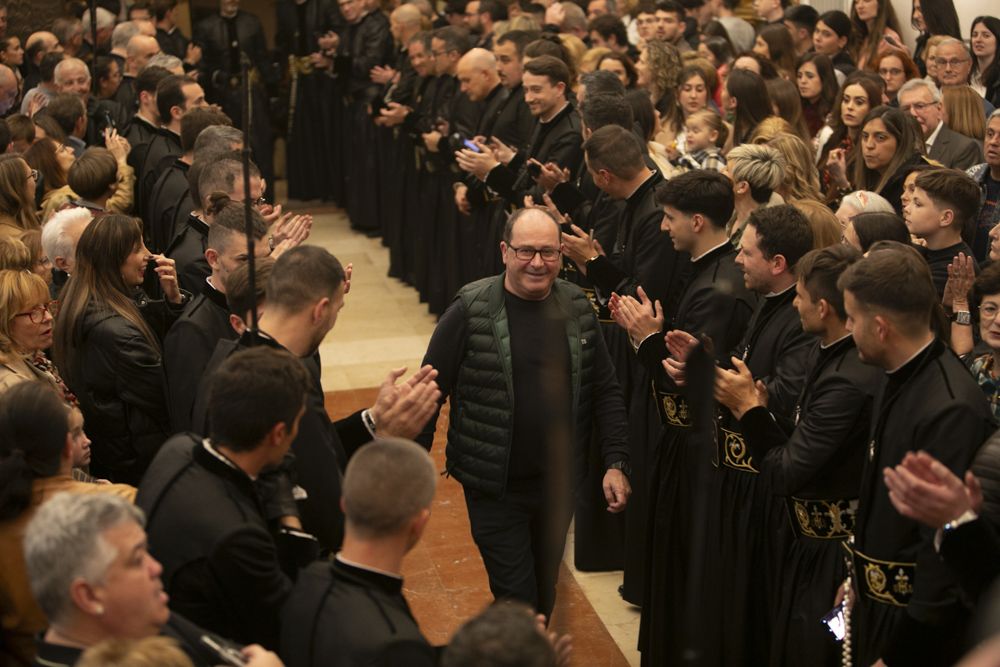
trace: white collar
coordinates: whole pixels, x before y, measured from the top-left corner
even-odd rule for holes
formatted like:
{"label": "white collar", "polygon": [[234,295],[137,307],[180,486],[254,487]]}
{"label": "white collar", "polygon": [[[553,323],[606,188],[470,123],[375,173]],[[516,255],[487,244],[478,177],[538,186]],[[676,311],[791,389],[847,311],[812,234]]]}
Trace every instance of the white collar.
{"label": "white collar", "polygon": [[337,561],[349,566],[375,573],[384,576],[393,578],[402,582],[402,577],[397,574],[376,568],[366,565],[351,561],[343,557],[341,553],[338,553],[335,557]]}
{"label": "white collar", "polygon": [[728,239],[714,247],[706,251],[697,257],[692,258],[691,261],[692,263],[696,263],[709,254],[722,247],[727,245],[731,245],[731,243]]}
{"label": "white collar", "polygon": [[853,334],[848,333],[840,338],[828,344],[820,344],[821,349],[827,349],[839,343],[848,338]]}
{"label": "white collar", "polygon": [[908,364],[916,358],[926,350],[934,341],[936,337],[932,337],[930,340],[909,358],[893,370],[887,371],[887,374],[891,375],[897,372]]}
{"label": "white collar", "polygon": [[930,136],[926,139],[925,144],[927,150],[929,150],[933,145],[944,124],[942,119]]}

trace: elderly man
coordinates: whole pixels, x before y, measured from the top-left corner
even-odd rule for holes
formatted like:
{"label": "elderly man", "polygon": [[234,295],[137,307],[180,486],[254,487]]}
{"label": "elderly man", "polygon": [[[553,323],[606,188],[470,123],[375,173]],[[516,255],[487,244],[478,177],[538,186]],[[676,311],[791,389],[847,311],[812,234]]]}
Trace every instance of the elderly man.
{"label": "elderly man", "polygon": [[139,73],[149,62],[151,58],[161,52],[160,46],[156,38],[141,33],[133,36],[128,42],[122,80],[113,98],[130,114],[135,112],[138,100],[135,85],[135,79]]}
{"label": "elderly man", "polygon": [[[940,42],[934,58],[937,69],[937,75],[938,83],[942,86],[969,85],[971,76],[972,56],[964,43],[960,40],[949,37]],[[989,101],[984,99],[983,102],[985,115],[989,116],[995,108]]]}
{"label": "elderly man", "polygon": [[52,263],[53,280],[50,288],[53,298],[56,297],[75,267],[75,257],[76,247],[82,234],[93,218],[92,212],[85,207],[72,207],[58,211],[50,217],[43,227],[41,239],[43,250]]}
{"label": "elderly man", "polygon": [[12,107],[16,101],[18,93],[18,86],[15,74],[11,68],[5,65],[0,65],[0,116],[5,116]]}
{"label": "elderly man", "polygon": [[982,162],[983,156],[982,146],[973,139],[950,129],[944,122],[944,112],[940,92],[933,82],[922,79],[914,79],[903,85],[898,93],[899,106],[901,111],[912,115],[920,126],[924,140],[927,156],[947,167],[964,170]]}
{"label": "elderly man", "polygon": [[[556,278],[561,267],[560,226],[547,211],[532,208],[519,210],[508,220],[499,249],[506,272],[465,285],[442,317],[430,341],[424,362],[438,369],[442,397],[451,396],[446,469],[463,485],[473,536],[482,555],[494,597],[520,599],[548,617],[554,607],[556,582],[571,511],[572,496],[583,477],[592,427],[596,422],[602,443],[601,454],[606,471],[602,485],[610,512],[622,512],[630,493],[625,403],[591,303],[577,286]],[[432,419],[417,440],[429,448],[435,431]]]}
{"label": "elderly man", "polygon": [[966,173],[978,183],[982,192],[980,210],[976,225],[976,233],[973,245],[973,249],[977,259],[981,262],[985,261],[990,249],[989,232],[1000,223],[1000,109],[990,114],[984,138],[985,162],[970,168]]}
{"label": "elderly man", "polygon": [[55,83],[59,92],[77,95],[84,103],[86,107],[88,120],[85,142],[90,146],[104,146],[104,134],[106,129],[124,129],[128,122],[128,115],[120,104],[112,100],[98,100],[91,96],[91,75],[85,63],[77,58],[66,58],[55,67]]}
{"label": "elderly man", "polygon": [[24,43],[25,52],[24,57],[24,65],[25,73],[23,90],[28,91],[37,86],[42,79],[40,69],[42,61],[48,53],[62,52],[63,49],[56,35],[47,31],[39,31],[30,34]]}
{"label": "elderly man", "polygon": [[116,18],[114,13],[103,7],[98,6],[96,10],[96,50],[93,40],[93,33],[91,25],[91,14],[89,9],[84,12],[81,18],[83,31],[83,44],[78,53],[78,57],[91,62],[96,55],[107,55],[110,50],[112,34],[115,27]]}

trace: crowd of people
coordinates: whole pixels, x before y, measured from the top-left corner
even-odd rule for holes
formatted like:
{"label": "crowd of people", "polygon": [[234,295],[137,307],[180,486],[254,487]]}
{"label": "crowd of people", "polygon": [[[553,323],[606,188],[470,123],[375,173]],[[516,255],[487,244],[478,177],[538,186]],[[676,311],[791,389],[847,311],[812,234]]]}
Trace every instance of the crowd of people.
{"label": "crowd of people", "polygon": [[[1000,19],[984,15],[961,27],[952,0],[913,0],[910,21],[919,38],[907,47],[890,0],[854,0],[844,12],[773,0],[550,1],[281,0],[266,18],[224,0],[186,35],[178,28],[176,0],[98,0],[96,6],[14,34],[0,5],[0,622],[0,658],[11,665],[588,665],[549,624],[569,526],[578,570],[624,572],[620,596],[642,610],[638,644],[644,665],[987,665],[1000,657],[1000,434],[1000,50]],[[309,241],[314,219],[274,202],[276,173],[285,177],[289,199],[339,204],[355,228],[388,246],[390,275],[412,285],[439,320],[419,370],[389,370],[372,406],[332,422],[322,388],[319,349],[349,297],[353,267]],[[446,422],[445,473],[463,486],[471,531],[497,603],[467,621],[444,647],[429,644],[403,596],[403,563],[428,526],[438,475],[429,455],[440,422]]]}

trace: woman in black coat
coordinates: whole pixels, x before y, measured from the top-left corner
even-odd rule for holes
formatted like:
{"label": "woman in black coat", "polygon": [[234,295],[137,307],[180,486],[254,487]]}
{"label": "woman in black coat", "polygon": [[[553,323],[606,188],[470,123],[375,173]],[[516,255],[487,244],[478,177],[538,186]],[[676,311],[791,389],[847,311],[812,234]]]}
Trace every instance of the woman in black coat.
{"label": "woman in black coat", "polygon": [[[77,248],[77,265],[63,292],[63,305],[56,321],[54,351],[59,367],[64,370],[65,380],[79,400],[92,442],[92,468],[95,476],[135,485],[169,432],[165,378],[161,357],[161,339],[189,297],[179,289],[173,260],[149,252],[143,243],[141,221],[124,215],[108,215],[94,220],[83,233]],[[156,272],[165,300],[153,300],[141,289],[148,268]]]}

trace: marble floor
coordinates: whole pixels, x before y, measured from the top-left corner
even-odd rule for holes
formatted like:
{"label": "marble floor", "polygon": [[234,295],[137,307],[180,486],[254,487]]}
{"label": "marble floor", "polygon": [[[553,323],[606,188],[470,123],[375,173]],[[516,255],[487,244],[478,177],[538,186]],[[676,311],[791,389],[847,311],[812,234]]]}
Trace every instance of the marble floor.
{"label": "marble floor", "polygon": [[[314,228],[309,242],[326,247],[344,263],[354,264],[352,286],[336,326],[320,347],[328,410],[335,416],[345,415],[370,403],[378,386],[391,368],[406,366],[412,371],[418,367],[436,320],[419,301],[416,291],[387,275],[388,252],[379,241],[351,231],[346,217],[339,209],[298,204],[292,207],[314,214]],[[471,538],[460,486],[450,478],[442,477],[426,537],[407,561],[406,592],[420,624],[431,641],[442,644],[459,625],[491,600],[482,563]],[[598,573],[577,572],[573,566],[571,529],[552,627],[574,635],[574,665],[639,665],[639,653],[635,650],[639,619],[638,609],[624,602],[617,593],[622,572]],[[443,471],[443,416],[439,423],[434,454],[436,463]]]}

